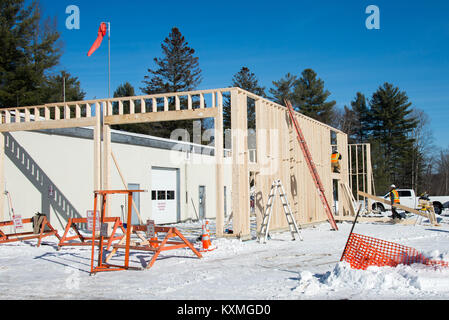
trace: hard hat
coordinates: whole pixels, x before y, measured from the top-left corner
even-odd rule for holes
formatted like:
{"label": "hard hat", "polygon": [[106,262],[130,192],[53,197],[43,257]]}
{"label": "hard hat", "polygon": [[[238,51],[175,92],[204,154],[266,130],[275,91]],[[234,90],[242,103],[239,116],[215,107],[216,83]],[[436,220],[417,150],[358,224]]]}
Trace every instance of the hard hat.
{"label": "hard hat", "polygon": [[397,187],[393,184],[389,187],[394,188],[395,188]]}

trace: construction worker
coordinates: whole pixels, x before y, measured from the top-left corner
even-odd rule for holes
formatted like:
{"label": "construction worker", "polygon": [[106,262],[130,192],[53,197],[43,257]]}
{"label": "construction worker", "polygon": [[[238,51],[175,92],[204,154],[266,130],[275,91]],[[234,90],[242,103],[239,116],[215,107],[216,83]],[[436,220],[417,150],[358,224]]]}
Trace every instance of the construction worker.
{"label": "construction worker", "polygon": [[332,171],[339,174],[341,169],[340,162],[342,159],[342,155],[335,149],[336,150],[332,153],[331,160],[331,165]]}
{"label": "construction worker", "polygon": [[[391,203],[394,204],[400,204],[400,199],[397,189],[396,191],[396,187],[394,184],[390,186],[390,192],[389,194]],[[402,216],[397,212],[396,208],[392,205],[391,211],[392,209],[392,214],[391,218],[396,219],[402,219]]]}

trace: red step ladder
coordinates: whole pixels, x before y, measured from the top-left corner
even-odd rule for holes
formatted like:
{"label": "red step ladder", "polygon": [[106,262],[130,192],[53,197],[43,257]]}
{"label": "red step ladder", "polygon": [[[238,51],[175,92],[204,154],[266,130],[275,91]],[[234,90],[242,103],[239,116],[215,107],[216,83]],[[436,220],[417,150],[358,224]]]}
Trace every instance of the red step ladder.
{"label": "red step ladder", "polygon": [[291,104],[289,101],[285,100],[286,105],[291,119],[297,133],[297,138],[303,152],[307,164],[310,171],[315,184],[322,203],[331,225],[334,230],[338,230],[338,228],[329,205],[327,199],[325,195],[325,191],[317,170],[308,147],[301,129],[296,118]]}

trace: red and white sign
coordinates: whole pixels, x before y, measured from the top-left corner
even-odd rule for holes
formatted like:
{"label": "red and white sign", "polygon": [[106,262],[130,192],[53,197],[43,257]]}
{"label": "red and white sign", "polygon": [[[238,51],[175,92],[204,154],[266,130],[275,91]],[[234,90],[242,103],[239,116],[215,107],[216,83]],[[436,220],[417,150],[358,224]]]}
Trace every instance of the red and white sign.
{"label": "red and white sign", "polygon": [[21,215],[13,215],[13,222],[16,229],[23,229],[24,225],[23,227],[22,219]]}
{"label": "red and white sign", "polygon": [[[92,211],[87,211],[87,230],[89,231],[93,231],[93,224],[94,212]],[[96,218],[96,223],[95,230],[96,232],[100,231],[101,227],[100,220],[100,215],[99,211],[97,211]]]}
{"label": "red and white sign", "polygon": [[147,220],[147,228],[146,232],[147,234],[147,238],[154,238],[155,236],[155,224],[154,220]]}

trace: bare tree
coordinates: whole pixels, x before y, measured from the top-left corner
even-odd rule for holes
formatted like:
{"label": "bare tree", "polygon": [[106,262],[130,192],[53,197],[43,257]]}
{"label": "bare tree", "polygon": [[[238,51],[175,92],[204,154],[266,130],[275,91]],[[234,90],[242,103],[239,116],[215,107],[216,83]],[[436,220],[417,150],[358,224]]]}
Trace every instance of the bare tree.
{"label": "bare tree", "polygon": [[431,168],[434,154],[433,135],[430,125],[430,118],[423,110],[414,108],[409,116],[417,120],[417,125],[410,133],[410,138],[414,140],[411,164],[411,187],[417,192],[419,190],[428,191],[430,186],[428,183],[431,179],[430,173],[432,172],[428,170],[429,165]]}

